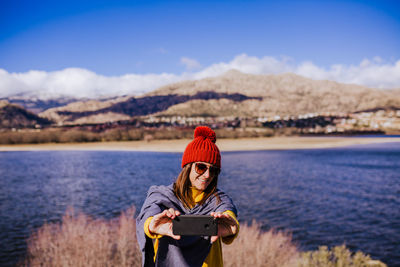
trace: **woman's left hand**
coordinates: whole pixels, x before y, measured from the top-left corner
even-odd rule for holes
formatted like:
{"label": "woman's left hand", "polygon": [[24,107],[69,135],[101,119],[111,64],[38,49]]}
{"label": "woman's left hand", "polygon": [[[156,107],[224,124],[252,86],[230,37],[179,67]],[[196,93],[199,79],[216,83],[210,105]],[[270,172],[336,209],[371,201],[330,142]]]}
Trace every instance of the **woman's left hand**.
{"label": "woman's left hand", "polygon": [[212,216],[219,219],[218,222],[218,235],[216,236],[212,236],[211,239],[211,243],[215,242],[219,237],[224,237],[237,234],[238,228],[237,221],[228,214],[220,212],[211,212],[211,216]]}

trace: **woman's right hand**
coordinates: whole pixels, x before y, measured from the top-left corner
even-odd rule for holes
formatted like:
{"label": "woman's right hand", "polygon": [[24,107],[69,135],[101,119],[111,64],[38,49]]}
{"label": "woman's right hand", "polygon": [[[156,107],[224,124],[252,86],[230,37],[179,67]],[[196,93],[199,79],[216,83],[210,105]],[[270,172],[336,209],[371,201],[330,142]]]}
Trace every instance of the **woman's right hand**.
{"label": "woman's right hand", "polygon": [[175,239],[180,239],[180,235],[174,235],[172,229],[172,221],[175,217],[180,215],[180,212],[171,208],[169,209],[164,211],[154,216],[150,222],[149,227],[150,232],[154,234],[169,236]]}

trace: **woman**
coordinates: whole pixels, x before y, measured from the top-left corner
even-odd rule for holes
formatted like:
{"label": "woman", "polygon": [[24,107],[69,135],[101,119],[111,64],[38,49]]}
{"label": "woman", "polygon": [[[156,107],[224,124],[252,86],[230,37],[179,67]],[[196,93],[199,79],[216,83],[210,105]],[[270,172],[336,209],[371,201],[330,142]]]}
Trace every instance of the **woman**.
{"label": "woman", "polygon": [[[221,241],[227,244],[231,243],[239,232],[239,224],[236,218],[237,214],[236,208],[231,199],[223,192],[217,189],[218,180],[221,164],[221,158],[219,150],[215,143],[216,139],[215,132],[208,127],[200,126],[195,129],[193,141],[188,144],[183,154],[182,161],[182,170],[174,184],[167,186],[151,186],[141,210],[137,218],[137,236],[143,258],[143,266],[223,266]],[[218,219],[218,236],[184,236],[174,235],[172,231],[172,221],[175,217],[183,214],[192,215],[210,215]]]}

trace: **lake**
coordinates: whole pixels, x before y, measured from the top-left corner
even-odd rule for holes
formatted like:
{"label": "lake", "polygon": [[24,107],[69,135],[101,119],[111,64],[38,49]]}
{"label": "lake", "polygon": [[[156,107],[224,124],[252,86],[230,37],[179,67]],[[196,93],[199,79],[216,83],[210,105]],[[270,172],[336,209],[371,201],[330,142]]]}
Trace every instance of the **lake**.
{"label": "lake", "polygon": [[[222,153],[222,170],[218,186],[230,195],[238,206],[240,222],[251,222],[254,218],[266,231],[271,227],[292,232],[294,241],[304,250],[314,250],[323,245],[331,246],[345,244],[353,251],[360,250],[392,266],[400,266],[400,142],[340,148],[305,150],[230,152]],[[46,151],[42,152],[0,152],[0,266],[14,266],[26,253],[26,239],[31,232],[47,222],[58,222],[69,206],[96,217],[111,218],[116,216],[134,204],[139,210],[144,200],[148,187],[154,184],[171,184],[180,170],[181,153],[123,152]]]}

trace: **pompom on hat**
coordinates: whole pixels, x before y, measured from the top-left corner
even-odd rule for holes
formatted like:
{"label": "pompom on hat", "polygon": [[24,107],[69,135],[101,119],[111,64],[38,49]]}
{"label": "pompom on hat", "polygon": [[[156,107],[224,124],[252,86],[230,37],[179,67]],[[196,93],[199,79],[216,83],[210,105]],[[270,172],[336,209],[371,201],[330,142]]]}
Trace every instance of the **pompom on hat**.
{"label": "pompom on hat", "polygon": [[210,128],[206,126],[197,126],[194,132],[194,138],[187,146],[183,154],[182,161],[182,168],[189,163],[196,162],[200,161],[212,164],[219,168],[221,167],[221,157],[220,152],[218,148],[215,143],[216,141],[216,135],[214,131]]}

